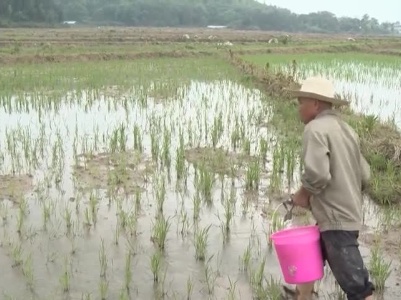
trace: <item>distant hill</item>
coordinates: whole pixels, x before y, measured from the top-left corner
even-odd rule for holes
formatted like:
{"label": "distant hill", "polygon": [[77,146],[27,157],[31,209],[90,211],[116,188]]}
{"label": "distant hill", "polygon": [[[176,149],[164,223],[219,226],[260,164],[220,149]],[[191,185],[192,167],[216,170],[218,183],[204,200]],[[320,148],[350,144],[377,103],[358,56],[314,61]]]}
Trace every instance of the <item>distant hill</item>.
{"label": "distant hill", "polygon": [[366,15],[362,19],[350,18],[338,18],[330,12],[323,12],[300,15],[294,14],[290,10],[264,4],[251,0],[116,0],[112,1],[102,0],[1,0],[0,5],[0,26],[14,26],[22,23],[27,26],[41,23],[57,25],[68,20],[89,24],[98,25],[147,26],[166,27],[203,27],[209,25],[224,25],[232,28],[268,30],[294,32],[337,33],[343,32],[356,33],[392,33],[394,25],[389,23],[380,24],[377,20]]}

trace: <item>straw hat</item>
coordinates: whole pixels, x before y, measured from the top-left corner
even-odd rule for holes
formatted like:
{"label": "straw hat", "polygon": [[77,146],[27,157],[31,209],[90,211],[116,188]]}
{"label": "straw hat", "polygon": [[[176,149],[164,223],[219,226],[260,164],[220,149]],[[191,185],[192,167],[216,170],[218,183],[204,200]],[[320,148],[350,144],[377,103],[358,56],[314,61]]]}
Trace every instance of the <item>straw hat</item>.
{"label": "straw hat", "polygon": [[315,99],[321,101],[330,103],[337,106],[346,105],[350,102],[335,98],[335,90],[332,82],[324,78],[318,77],[310,77],[303,81],[300,89],[296,90],[288,89],[294,97],[299,98],[301,97]]}

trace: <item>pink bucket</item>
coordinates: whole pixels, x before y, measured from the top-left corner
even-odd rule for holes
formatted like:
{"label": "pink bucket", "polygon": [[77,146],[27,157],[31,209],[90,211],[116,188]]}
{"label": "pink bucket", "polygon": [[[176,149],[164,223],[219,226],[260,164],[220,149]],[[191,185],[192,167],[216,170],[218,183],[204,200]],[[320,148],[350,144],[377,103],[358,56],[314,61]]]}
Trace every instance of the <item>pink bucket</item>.
{"label": "pink bucket", "polygon": [[302,226],[304,227],[299,227],[281,230],[271,235],[283,275],[284,279],[287,284],[299,284],[306,283],[322,279],[324,274],[323,265],[323,261],[320,243],[320,234],[318,226]]}

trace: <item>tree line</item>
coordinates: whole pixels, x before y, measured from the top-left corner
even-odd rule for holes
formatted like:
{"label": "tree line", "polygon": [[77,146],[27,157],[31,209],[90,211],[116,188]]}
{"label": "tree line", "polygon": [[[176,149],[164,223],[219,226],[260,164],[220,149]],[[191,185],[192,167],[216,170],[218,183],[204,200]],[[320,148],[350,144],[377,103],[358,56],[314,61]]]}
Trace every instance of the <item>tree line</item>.
{"label": "tree line", "polygon": [[66,20],[73,20],[82,24],[95,25],[104,25],[174,27],[203,27],[209,25],[223,25],[238,29],[252,29],[294,32],[341,33],[339,32],[386,34],[394,31],[394,24],[388,23],[381,23],[365,14],[361,19],[346,17],[338,18],[333,14],[326,11],[300,15],[293,13],[289,10],[260,3],[253,0],[116,0],[112,1],[102,0],[0,0],[0,26],[16,26],[20,25],[31,26],[37,24],[57,26]]}

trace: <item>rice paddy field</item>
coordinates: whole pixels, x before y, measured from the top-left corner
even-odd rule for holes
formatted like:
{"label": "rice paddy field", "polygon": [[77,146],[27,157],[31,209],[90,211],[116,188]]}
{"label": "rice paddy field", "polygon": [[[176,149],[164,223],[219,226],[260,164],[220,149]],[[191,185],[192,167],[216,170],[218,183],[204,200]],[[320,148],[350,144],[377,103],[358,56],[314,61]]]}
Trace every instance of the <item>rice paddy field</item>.
{"label": "rice paddy field", "polygon": [[399,104],[397,100],[401,98],[401,60],[393,56],[364,54],[352,53],[323,53],[297,54],[255,55],[246,57],[249,61],[263,65],[268,61],[274,72],[295,73],[295,77],[297,81],[302,80],[309,76],[324,76],[329,78],[334,81],[337,91],[351,101],[351,108],[355,111],[368,115],[375,115],[383,121],[389,121],[396,124],[397,128],[401,126],[401,116]]}
{"label": "rice paddy field", "polygon": [[[54,38],[49,40],[49,31],[4,30],[0,59],[3,63],[0,74],[0,213],[2,222],[0,230],[0,299],[281,299],[283,281],[279,265],[269,237],[271,233],[288,225],[283,222],[284,211],[278,205],[298,188],[298,179],[302,170],[299,159],[301,125],[297,119],[295,105],[276,94],[269,94],[259,84],[255,74],[288,74],[299,80],[310,74],[323,74],[333,79],[339,92],[351,100],[353,113],[346,112],[351,124],[370,142],[380,133],[382,138],[397,138],[398,100],[401,95],[400,58],[385,51],[394,48],[394,39],[382,44],[386,54],[342,53],[317,52],[319,37],[300,37],[291,44],[266,46],[259,32],[244,39],[244,33],[221,34],[221,40],[236,40],[229,56],[227,47],[219,47],[212,41],[182,42],[182,32],[150,34],[152,42],[131,38],[121,45],[109,35],[125,36],[118,30],[103,35],[94,29],[91,36],[87,31],[50,30]],[[400,292],[400,210],[397,203],[388,204],[385,200],[397,198],[400,179],[397,164],[378,153],[370,152],[375,177],[371,194],[366,195],[364,207],[364,230],[361,234],[361,250],[380,298],[396,300]],[[346,299],[326,266],[325,277],[317,285],[318,299]],[[314,224],[308,212],[297,209],[294,224]],[[338,38],[325,40],[323,48],[347,43]],[[233,55],[247,66],[251,62],[252,77],[232,59]],[[377,131],[390,119],[392,131]],[[52,53],[36,53],[35,47],[49,51],[48,42]],[[98,42],[98,55],[89,55]],[[363,118],[354,113],[375,114]],[[378,41],[372,38],[371,45],[379,45]],[[71,34],[76,39],[66,41]],[[141,30],[137,36],[147,35]]]}

